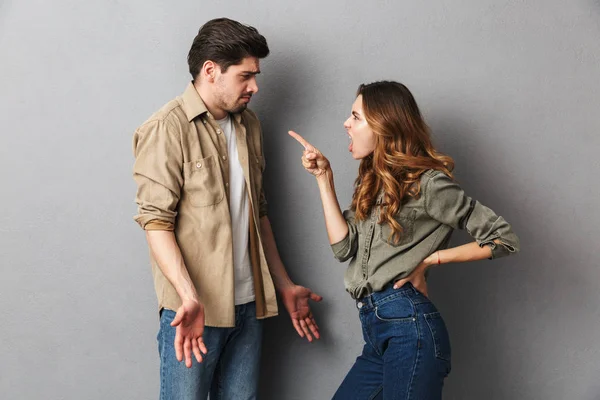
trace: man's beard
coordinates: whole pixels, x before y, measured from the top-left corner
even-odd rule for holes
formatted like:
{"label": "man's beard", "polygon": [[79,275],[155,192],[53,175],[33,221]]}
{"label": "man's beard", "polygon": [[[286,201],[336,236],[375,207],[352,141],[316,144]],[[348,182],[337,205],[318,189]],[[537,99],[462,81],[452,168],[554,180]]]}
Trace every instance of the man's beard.
{"label": "man's beard", "polygon": [[228,105],[224,99],[220,99],[220,108],[226,111],[231,114],[237,114],[242,112],[246,109],[248,104],[247,103]]}
{"label": "man's beard", "polygon": [[232,114],[237,114],[243,112],[247,107],[247,103],[242,103],[244,104],[237,105],[235,108],[229,109],[227,111]]}

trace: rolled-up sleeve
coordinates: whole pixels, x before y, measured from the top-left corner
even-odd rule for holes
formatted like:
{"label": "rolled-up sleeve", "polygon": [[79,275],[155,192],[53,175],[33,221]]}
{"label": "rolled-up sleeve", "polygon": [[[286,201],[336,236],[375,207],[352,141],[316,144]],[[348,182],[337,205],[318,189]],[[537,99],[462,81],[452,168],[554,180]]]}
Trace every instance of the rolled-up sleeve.
{"label": "rolled-up sleeve", "polygon": [[144,230],[173,230],[177,213],[177,208],[183,183],[182,170],[183,159],[181,145],[177,131],[168,121],[156,120],[147,122],[136,130],[133,140],[133,149],[135,160],[133,171],[133,176],[137,185],[136,202],[138,206],[138,212],[134,219]]}
{"label": "rolled-up sleeve", "polygon": [[[259,195],[259,218],[260,218],[267,215],[268,211],[268,206],[265,194],[263,185],[261,185],[261,189]],[[266,163],[263,155],[262,160],[262,164],[261,166],[263,175],[266,167]],[[262,142],[262,135],[261,137],[261,144]],[[261,178],[262,180],[262,175]]]}
{"label": "rolled-up sleeve", "polygon": [[[260,156],[261,165],[260,163],[261,171],[261,175],[260,179],[263,180],[264,173],[266,168],[266,161],[264,155],[264,144],[262,127],[255,113],[247,109],[248,112],[253,118],[258,127],[259,136],[258,134],[260,152],[261,158]],[[259,212],[259,218],[267,216],[268,212],[268,205],[266,197],[264,190],[264,184],[261,184],[260,194],[258,192]]]}
{"label": "rolled-up sleeve", "polygon": [[343,262],[356,255],[358,247],[358,236],[355,218],[354,217],[354,213],[350,210],[344,210],[343,215],[348,226],[348,235],[340,241],[331,245],[334,256],[338,261]]}
{"label": "rolled-up sleeve", "polygon": [[259,218],[260,218],[267,215],[268,213],[268,208],[265,193],[264,195],[264,190],[261,190],[260,196],[259,199]]}
{"label": "rolled-up sleeve", "polygon": [[465,229],[476,241],[482,247],[486,245],[490,246],[492,253],[491,259],[502,257],[510,254],[519,251],[519,239],[513,231],[511,226],[503,217],[499,216],[492,210],[466,195],[460,186],[443,173],[439,173],[431,178],[427,183],[425,190],[425,205],[427,213],[434,219],[455,229]]}

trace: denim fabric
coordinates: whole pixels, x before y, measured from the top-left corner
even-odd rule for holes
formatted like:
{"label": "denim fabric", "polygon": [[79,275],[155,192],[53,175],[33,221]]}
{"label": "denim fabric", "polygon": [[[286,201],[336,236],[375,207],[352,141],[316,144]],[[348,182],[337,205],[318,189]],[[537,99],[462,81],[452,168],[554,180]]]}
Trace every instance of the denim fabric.
{"label": "denim fabric", "polygon": [[365,344],[362,352],[338,389],[334,396],[334,400],[370,400],[374,399],[393,400],[441,400],[444,379],[450,371],[451,357],[449,337],[443,319],[432,302],[408,283],[399,289],[393,289],[392,285],[388,285],[382,290],[357,301]]}
{"label": "denim fabric", "polygon": [[247,400],[256,399],[257,392],[263,325],[262,321],[256,319],[255,302],[235,306],[236,327],[232,328],[205,327],[204,339],[208,352],[200,364],[192,355],[192,367],[188,369],[183,362],[177,362],[174,348],[175,328],[169,326],[175,315],[173,310],[163,309],[161,316],[159,333],[157,337],[160,360],[160,373],[161,385],[160,400],[206,400],[210,392],[210,400]]}

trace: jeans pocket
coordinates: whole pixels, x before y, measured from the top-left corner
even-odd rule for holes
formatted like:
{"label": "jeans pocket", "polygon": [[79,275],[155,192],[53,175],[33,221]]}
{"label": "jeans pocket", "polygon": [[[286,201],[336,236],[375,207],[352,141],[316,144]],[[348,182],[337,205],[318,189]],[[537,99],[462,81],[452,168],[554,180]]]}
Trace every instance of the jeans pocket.
{"label": "jeans pocket", "polygon": [[444,322],[439,312],[431,312],[433,313],[423,314],[432,336],[436,358],[443,360],[448,362],[448,371],[449,373],[451,358],[451,350],[448,332]]}
{"label": "jeans pocket", "polygon": [[378,320],[386,322],[404,322],[415,321],[415,313],[414,308],[411,302],[407,297],[399,296],[379,304],[375,308],[375,315]]}

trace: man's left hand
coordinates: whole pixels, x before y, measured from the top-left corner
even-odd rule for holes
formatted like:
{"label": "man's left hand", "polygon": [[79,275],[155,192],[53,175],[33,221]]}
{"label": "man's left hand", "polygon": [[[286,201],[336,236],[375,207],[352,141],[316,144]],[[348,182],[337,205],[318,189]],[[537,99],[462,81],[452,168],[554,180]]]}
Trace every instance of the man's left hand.
{"label": "man's left hand", "polygon": [[299,285],[292,285],[280,291],[283,303],[291,318],[293,325],[300,337],[306,337],[309,342],[313,341],[313,335],[316,339],[320,339],[319,329],[308,303],[309,299],[316,302],[320,302],[323,298],[307,288]]}

